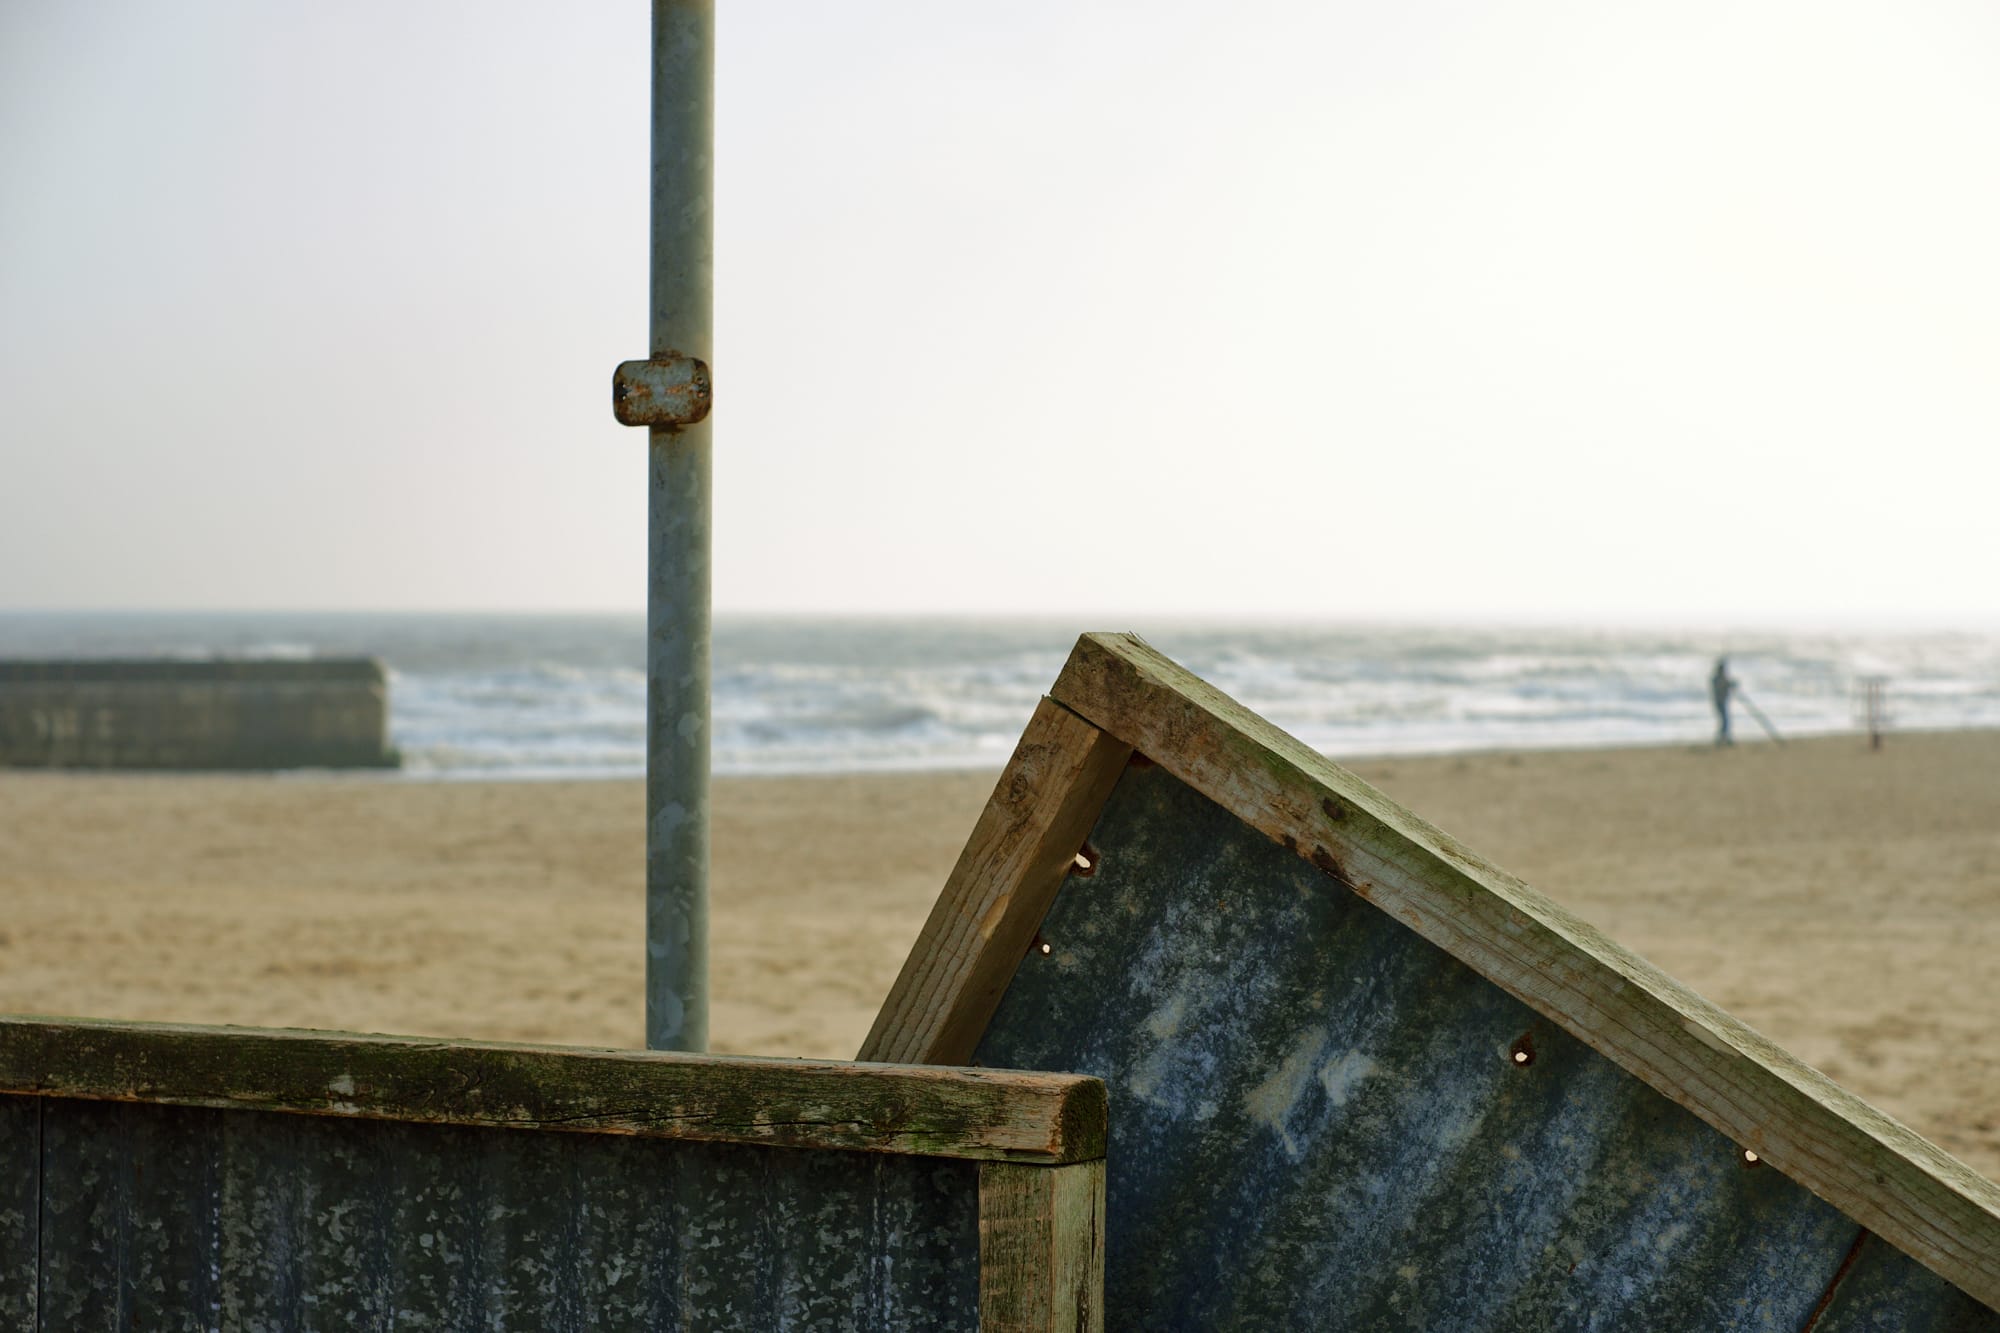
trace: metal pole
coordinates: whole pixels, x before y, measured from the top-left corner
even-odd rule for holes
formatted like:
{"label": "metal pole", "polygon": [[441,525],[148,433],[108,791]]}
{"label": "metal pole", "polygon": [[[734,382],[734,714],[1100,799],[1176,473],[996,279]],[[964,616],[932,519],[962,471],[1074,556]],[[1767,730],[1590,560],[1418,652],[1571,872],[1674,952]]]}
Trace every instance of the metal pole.
{"label": "metal pole", "polygon": [[[711,469],[710,427],[704,415],[699,422],[650,426],[647,763],[647,1047],[702,1052],[708,1041],[708,959]],[[705,366],[711,360],[714,0],[654,0],[650,358],[657,364],[693,358]]]}

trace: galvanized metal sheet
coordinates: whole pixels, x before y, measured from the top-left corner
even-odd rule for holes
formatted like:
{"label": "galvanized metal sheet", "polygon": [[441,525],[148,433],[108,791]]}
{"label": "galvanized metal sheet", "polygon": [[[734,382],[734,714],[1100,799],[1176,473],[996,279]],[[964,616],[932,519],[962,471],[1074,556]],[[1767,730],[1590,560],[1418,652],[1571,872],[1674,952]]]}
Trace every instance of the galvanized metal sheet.
{"label": "galvanized metal sheet", "polygon": [[40,1313],[43,1327],[54,1329],[138,1329],[197,1333],[218,1327],[219,1294],[211,1261],[217,1246],[218,1192],[215,1113],[173,1108],[146,1108],[113,1103],[46,1103],[42,1115]]}
{"label": "galvanized metal sheet", "polygon": [[[1768,1330],[1797,1333],[1841,1273],[1860,1228],[1773,1169],[1748,1162],[1733,1143],[1386,915],[1155,766],[1129,767],[1092,833],[1093,867],[1067,880],[980,1043],[975,1060],[989,1066],[1085,1072],[1106,1080],[1111,1100],[1106,1299],[1112,1329]],[[1990,1312],[1982,1324],[1909,1322],[1905,1328],[2000,1328]]]}
{"label": "galvanized metal sheet", "polygon": [[[46,1100],[48,1133],[43,1210],[52,1220],[40,1252],[49,1327],[312,1329],[971,1329],[977,1326],[977,1163],[953,1160],[116,1104]],[[0,1099],[10,1113],[34,1099]]]}
{"label": "galvanized metal sheet", "polygon": [[39,1243],[40,1108],[31,1100],[0,1098],[0,1329],[37,1329],[37,1266]]}

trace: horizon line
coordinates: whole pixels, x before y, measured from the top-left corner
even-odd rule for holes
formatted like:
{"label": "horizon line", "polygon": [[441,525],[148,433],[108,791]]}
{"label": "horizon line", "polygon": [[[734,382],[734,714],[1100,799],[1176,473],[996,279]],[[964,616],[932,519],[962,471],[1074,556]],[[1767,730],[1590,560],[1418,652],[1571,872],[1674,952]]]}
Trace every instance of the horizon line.
{"label": "horizon line", "polygon": [[[1608,613],[1545,610],[1312,613],[1199,609],[1048,610],[1044,609],[828,609],[716,608],[710,613],[715,621],[798,621],[1046,623],[1061,622],[1086,625],[1083,632],[1123,629],[1136,620],[1175,626],[1440,628],[1444,627],[1590,630],[1605,629],[1710,631],[1809,630],[2000,631],[2000,611],[1949,613],[1913,612],[1734,612],[1702,616],[1676,611]],[[424,607],[310,606],[0,606],[0,616],[195,617],[199,616],[441,618],[500,617],[541,618],[644,618],[644,607],[429,606]]]}

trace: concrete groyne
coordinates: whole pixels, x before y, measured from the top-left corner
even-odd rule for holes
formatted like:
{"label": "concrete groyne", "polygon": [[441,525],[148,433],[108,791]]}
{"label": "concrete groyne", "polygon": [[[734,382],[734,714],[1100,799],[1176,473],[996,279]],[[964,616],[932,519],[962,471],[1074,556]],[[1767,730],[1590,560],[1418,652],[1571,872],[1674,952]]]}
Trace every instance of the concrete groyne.
{"label": "concrete groyne", "polygon": [[388,743],[386,670],[373,657],[299,660],[0,660],[0,766],[91,769],[266,770],[303,767],[394,767],[400,760]]}

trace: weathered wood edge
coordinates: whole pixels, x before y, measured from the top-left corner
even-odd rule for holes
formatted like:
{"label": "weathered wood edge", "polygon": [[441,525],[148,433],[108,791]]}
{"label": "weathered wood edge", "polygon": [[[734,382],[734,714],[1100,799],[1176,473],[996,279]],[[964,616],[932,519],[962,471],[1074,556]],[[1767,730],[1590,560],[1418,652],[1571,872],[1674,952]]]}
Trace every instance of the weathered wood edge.
{"label": "weathered wood edge", "polygon": [[1100,1333],[1104,1326],[1104,1274],[1105,1162],[1100,1160],[1052,1168],[1025,1167],[1002,1163],[982,1164],[979,1182],[980,1333]]}
{"label": "weathered wood edge", "polygon": [[1354,776],[1130,635],[1083,635],[1051,692],[1056,699],[1382,909],[1980,1301],[2000,1310],[2000,1187],[1853,1094]]}
{"label": "weathered wood edge", "polygon": [[531,1129],[1050,1164],[1103,1157],[1106,1137],[1105,1089],[1099,1081],[1074,1075],[503,1044],[355,1034],[0,1016],[0,1094],[142,1102],[491,1127]]}
{"label": "weathered wood edge", "polygon": [[1039,704],[876,1018],[857,1058],[927,1064],[963,1065],[971,1055],[1130,755],[1130,746],[1109,737],[1057,703],[1045,699]]}

